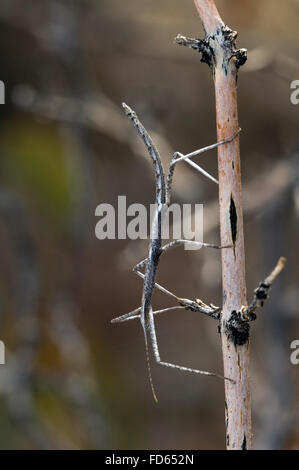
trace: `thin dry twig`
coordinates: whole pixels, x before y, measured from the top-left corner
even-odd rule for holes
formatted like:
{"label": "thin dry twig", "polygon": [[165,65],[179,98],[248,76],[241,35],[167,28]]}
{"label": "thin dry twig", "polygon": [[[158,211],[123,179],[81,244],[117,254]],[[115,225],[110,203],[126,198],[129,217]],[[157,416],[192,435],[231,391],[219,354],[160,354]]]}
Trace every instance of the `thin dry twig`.
{"label": "thin dry twig", "polygon": [[286,258],[280,257],[275,267],[269,275],[265,280],[261,282],[254,292],[254,297],[251,303],[247,308],[243,306],[240,310],[240,313],[244,321],[252,321],[256,319],[255,310],[260,307],[263,307],[265,300],[267,300],[269,296],[269,292],[271,288],[273,282],[281,272],[284,268],[286,263]]}

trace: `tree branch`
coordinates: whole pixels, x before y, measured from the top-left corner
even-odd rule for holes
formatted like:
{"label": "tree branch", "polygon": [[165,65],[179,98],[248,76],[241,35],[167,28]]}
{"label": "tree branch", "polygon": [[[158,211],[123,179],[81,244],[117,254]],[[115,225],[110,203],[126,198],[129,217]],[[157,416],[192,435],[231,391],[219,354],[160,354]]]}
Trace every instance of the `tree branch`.
{"label": "tree branch", "polygon": [[[226,246],[232,244],[233,248],[229,250],[222,250],[223,305],[221,319],[222,348],[224,365],[224,374],[236,383],[225,381],[226,441],[228,449],[251,449],[251,415],[249,373],[249,325],[247,324],[247,333],[242,339],[242,344],[235,344],[229,334],[227,327],[231,319],[232,313],[238,311],[242,305],[246,305],[245,260],[244,247],[241,181],[239,143],[238,137],[223,148],[218,148],[219,196],[221,239],[221,245]],[[205,37],[203,42],[192,43],[199,51],[204,47],[210,51],[210,61],[209,65],[212,70],[215,86],[217,126],[218,140],[222,140],[235,133],[239,129],[237,105],[237,81],[238,69],[246,60],[246,49],[236,50],[236,43],[237,33],[226,26],[221,19],[213,0],[194,0],[205,30]],[[191,45],[190,40],[179,37],[177,42],[186,45]]]}

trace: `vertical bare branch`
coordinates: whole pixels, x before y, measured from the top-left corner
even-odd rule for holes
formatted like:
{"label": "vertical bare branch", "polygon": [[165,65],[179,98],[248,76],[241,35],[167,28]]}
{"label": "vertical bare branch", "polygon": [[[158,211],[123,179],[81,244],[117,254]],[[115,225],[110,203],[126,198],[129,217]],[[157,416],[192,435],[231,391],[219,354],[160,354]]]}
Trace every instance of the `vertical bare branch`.
{"label": "vertical bare branch", "polygon": [[[251,414],[249,372],[249,335],[245,332],[236,341],[232,341],[232,337],[229,333],[231,313],[246,304],[245,264],[243,226],[239,138],[237,137],[233,142],[218,148],[219,194],[221,237],[221,245],[233,244],[234,248],[230,250],[222,250],[223,313],[221,322],[224,375],[234,380],[235,384],[229,381],[225,381],[226,411],[226,440],[228,449],[251,449]],[[223,140],[232,135],[238,130],[237,92],[237,78],[238,68],[246,61],[246,50],[236,50],[235,43],[237,33],[229,29],[222,21],[213,0],[194,0],[204,27],[206,36],[203,42],[210,55],[208,61],[214,76],[215,89],[218,139]]]}

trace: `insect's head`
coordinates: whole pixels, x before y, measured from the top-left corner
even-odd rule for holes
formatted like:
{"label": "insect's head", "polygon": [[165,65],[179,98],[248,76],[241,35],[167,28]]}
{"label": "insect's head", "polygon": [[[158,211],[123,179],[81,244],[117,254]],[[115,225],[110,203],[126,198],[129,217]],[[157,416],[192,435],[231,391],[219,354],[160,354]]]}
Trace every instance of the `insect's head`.
{"label": "insect's head", "polygon": [[134,111],[125,103],[123,101],[122,106],[124,109],[126,115],[130,118],[135,117],[136,115]]}

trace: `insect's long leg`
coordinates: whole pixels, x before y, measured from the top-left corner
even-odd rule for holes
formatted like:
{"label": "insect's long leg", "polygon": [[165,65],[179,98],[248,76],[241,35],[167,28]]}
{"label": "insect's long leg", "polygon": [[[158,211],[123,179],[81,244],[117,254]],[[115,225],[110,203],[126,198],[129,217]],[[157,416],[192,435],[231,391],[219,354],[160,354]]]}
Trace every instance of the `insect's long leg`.
{"label": "insect's long leg", "polygon": [[208,243],[194,241],[190,240],[178,239],[173,241],[172,241],[162,247],[162,252],[164,252],[167,250],[180,245],[187,244],[194,245],[200,247],[204,247],[216,249],[221,249],[234,247],[232,245],[228,245],[222,246],[217,245]]}
{"label": "insect's long leg", "polygon": [[140,318],[140,315],[141,307],[138,308],[128,313],[118,317],[112,319],[111,322],[111,323],[115,323],[124,322],[131,319]]}
{"label": "insect's long leg", "polygon": [[[167,244],[162,247],[161,248],[162,253],[163,253],[169,249],[186,243],[204,247],[219,249],[228,248],[232,247],[230,246],[220,246],[206,243],[180,239],[179,240],[175,240]],[[137,275],[143,279],[144,279],[145,275],[140,271],[140,268],[147,264],[148,258],[146,258],[138,263],[133,269],[133,270]],[[180,298],[159,284],[155,282],[154,287],[155,287],[167,295],[172,297],[176,299],[179,302]]]}
{"label": "insect's long leg", "polygon": [[[199,172],[212,181],[216,184],[218,185],[219,183],[219,181],[214,177],[197,164],[192,160],[188,158],[185,158],[185,160],[188,164],[194,168]],[[177,159],[180,158],[184,157],[185,155],[179,152],[176,152]]]}
{"label": "insect's long leg", "polygon": [[204,375],[217,377],[223,379],[229,380],[233,382],[231,379],[222,376],[212,372],[195,369],[182,366],[167,362],[161,361],[157,340],[154,321],[154,316],[152,311],[150,308],[149,313],[149,328],[152,345],[154,356],[157,363],[164,366],[177,369],[182,371],[194,373]]}
{"label": "insect's long leg", "polygon": [[208,146],[196,150],[190,153],[185,155],[179,159],[179,161],[184,160],[187,158],[191,158],[197,155],[216,148],[220,146],[231,142],[238,136],[241,131],[240,127],[235,133],[234,135],[224,140]]}
{"label": "insect's long leg", "polygon": [[135,272],[140,270],[141,268],[147,264],[148,258],[146,258],[144,259],[139,262],[133,267],[133,271]]}
{"label": "insect's long leg", "polygon": [[197,150],[188,154],[184,155],[178,152],[174,154],[170,164],[169,171],[167,176],[166,185],[166,202],[169,206],[171,195],[171,189],[173,177],[174,170],[177,163],[181,161],[185,161],[216,183],[218,184],[218,181],[193,162],[190,158],[205,152],[216,148],[220,146],[228,143],[234,140],[239,133],[241,129],[239,129],[235,134],[235,135],[225,140]]}
{"label": "insect's long leg", "polygon": [[[123,315],[115,318],[111,320],[111,323],[116,323],[125,322],[131,320],[140,319],[140,313],[141,307],[139,307],[139,308],[133,311]],[[153,311],[153,315],[156,315],[180,309],[186,310],[185,306],[184,306],[176,305],[178,306],[169,307],[164,309]]]}
{"label": "insect's long leg", "polygon": [[[193,311],[202,313],[213,318],[219,319],[219,313],[221,309],[211,304],[209,305],[206,304],[199,299],[195,301],[189,300],[190,299],[181,298],[177,296],[159,284],[154,282],[153,286],[162,292],[169,296],[170,296],[176,300],[180,306],[182,306],[186,309],[192,310]],[[135,271],[137,275],[143,279],[145,279],[145,275],[139,271]],[[140,319],[142,320],[142,315],[140,315]]]}
{"label": "insect's long leg", "polygon": [[[178,301],[180,300],[179,297],[178,297],[174,294],[159,284],[158,283],[154,283],[154,287],[156,288],[167,295],[177,300]],[[136,272],[134,269],[134,271],[137,275],[143,279],[145,279],[145,275],[140,271],[136,270]]]}

